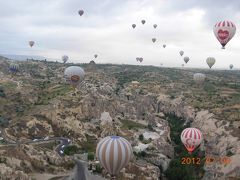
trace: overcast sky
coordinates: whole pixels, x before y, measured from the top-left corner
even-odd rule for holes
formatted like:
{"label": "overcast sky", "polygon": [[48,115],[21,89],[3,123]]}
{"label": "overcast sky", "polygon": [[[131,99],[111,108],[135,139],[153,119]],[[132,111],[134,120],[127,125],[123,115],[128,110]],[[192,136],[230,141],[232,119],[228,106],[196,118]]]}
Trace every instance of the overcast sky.
{"label": "overcast sky", "polygon": [[[125,0],[20,0],[2,0],[0,7],[0,54],[37,55],[60,60],[61,56],[65,54],[69,56],[71,62],[88,62],[93,59],[94,54],[98,54],[97,63],[115,63],[138,64],[135,57],[144,57],[143,65],[160,65],[161,62],[166,66],[180,66],[183,62],[183,57],[179,56],[179,51],[183,50],[186,56],[190,57],[187,67],[207,67],[205,62],[207,57],[211,56],[215,57],[217,61],[214,68],[227,68],[231,62],[235,67],[240,68],[240,35],[238,31],[240,15],[240,0]],[[213,25],[219,20],[230,20],[236,24],[237,31],[234,37],[227,45],[225,50],[222,50],[220,45],[213,33]],[[31,49],[28,45],[28,40],[33,40],[37,43]],[[78,13],[79,8],[85,11],[84,15],[80,17]],[[155,44],[151,42],[152,37],[158,38]],[[141,24],[142,19],[146,19],[146,25]],[[130,26],[134,23],[138,26],[134,29]],[[168,45],[165,49],[161,46],[164,44]],[[159,25],[155,30],[153,24]]]}

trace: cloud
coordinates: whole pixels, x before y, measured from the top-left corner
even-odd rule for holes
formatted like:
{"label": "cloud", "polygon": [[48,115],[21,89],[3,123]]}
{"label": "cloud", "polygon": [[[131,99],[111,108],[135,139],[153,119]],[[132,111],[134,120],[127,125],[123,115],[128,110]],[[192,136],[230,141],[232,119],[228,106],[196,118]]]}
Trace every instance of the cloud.
{"label": "cloud", "polygon": [[[92,59],[94,54],[100,54],[96,61],[102,63],[122,63],[137,64],[135,57],[141,57],[145,58],[143,64],[148,64],[159,65],[161,62],[168,66],[179,66],[184,62],[179,55],[179,50],[184,50],[186,55],[190,56],[190,61],[187,66],[198,67],[206,67],[205,60],[208,56],[215,56],[217,60],[216,67],[227,67],[230,62],[236,66],[240,67],[239,59],[238,32],[227,46],[225,51],[222,51],[219,44],[213,34],[212,27],[215,22],[220,19],[231,19],[239,27],[237,20],[240,16],[238,12],[240,7],[238,1],[234,0],[230,3],[226,1],[190,0],[123,0],[119,1],[105,0],[100,1],[96,0],[83,1],[75,0],[43,0],[39,1],[25,0],[17,1],[9,0],[1,3],[0,10],[0,21],[1,25],[0,34],[0,54],[33,54],[47,57],[60,59],[63,54],[68,54],[72,61],[79,62],[88,62]],[[37,42],[34,48],[29,48],[28,43],[29,39]],[[85,12],[81,18],[78,14],[78,9],[83,9]],[[157,37],[157,43],[152,43],[151,38]],[[134,30],[131,26],[133,22],[138,26]],[[140,24],[142,19],[147,20],[145,25]],[[152,28],[155,23],[159,25],[156,29]],[[163,43],[168,45],[164,50],[162,47]]]}

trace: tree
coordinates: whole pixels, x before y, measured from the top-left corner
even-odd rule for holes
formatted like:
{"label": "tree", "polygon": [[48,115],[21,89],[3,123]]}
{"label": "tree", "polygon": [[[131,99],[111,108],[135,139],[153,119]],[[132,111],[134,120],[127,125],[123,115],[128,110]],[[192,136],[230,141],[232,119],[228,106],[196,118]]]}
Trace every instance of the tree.
{"label": "tree", "polygon": [[88,159],[89,161],[93,161],[95,156],[93,152],[89,152],[91,153],[88,153]]}
{"label": "tree", "polygon": [[144,137],[143,134],[140,134],[139,136],[139,140],[142,141],[143,141]]}

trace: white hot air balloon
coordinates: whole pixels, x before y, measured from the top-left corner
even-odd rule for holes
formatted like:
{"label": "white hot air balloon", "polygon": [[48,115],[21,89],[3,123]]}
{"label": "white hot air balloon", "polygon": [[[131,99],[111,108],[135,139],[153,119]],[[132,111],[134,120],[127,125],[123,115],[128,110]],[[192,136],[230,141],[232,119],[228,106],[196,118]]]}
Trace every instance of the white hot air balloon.
{"label": "white hot air balloon", "polygon": [[233,64],[230,64],[229,67],[231,70],[233,68]]}
{"label": "white hot air balloon", "polygon": [[35,42],[33,41],[29,41],[29,46],[32,47],[34,46]]}
{"label": "white hot air balloon", "polygon": [[181,134],[181,140],[184,145],[190,154],[200,145],[203,139],[203,137],[201,131],[196,128],[187,128],[183,130]]}
{"label": "white hot air balloon", "polygon": [[62,58],[63,63],[66,63],[68,61],[69,57],[67,55],[63,55]]}
{"label": "white hot air balloon", "polygon": [[184,53],[184,51],[180,51],[179,54],[182,56]]}
{"label": "white hot air balloon", "polygon": [[81,17],[84,13],[84,11],[83,10],[79,10],[78,13]]}
{"label": "white hot air balloon", "polygon": [[132,24],[132,25],[133,30],[136,26],[136,24]]}
{"label": "white hot air balloon", "polygon": [[199,83],[199,84],[204,82],[206,78],[206,75],[201,73],[195,73],[193,76],[194,81],[197,83]]}
{"label": "white hot air balloon", "polygon": [[212,67],[215,63],[216,61],[214,57],[209,57],[206,59],[207,65],[208,63],[209,68],[213,68]]}
{"label": "white hot air balloon", "polygon": [[155,43],[157,39],[156,38],[152,38],[152,42]]}
{"label": "white hot air balloon", "polygon": [[71,84],[72,86],[76,88],[83,79],[85,75],[85,73],[83,69],[81,67],[77,66],[69,66],[71,67],[67,67],[64,72],[64,76],[67,82]]}
{"label": "white hot air balloon", "polygon": [[98,143],[96,150],[96,155],[100,163],[112,177],[116,177],[121,170],[123,168],[128,164],[131,159],[133,154],[131,144],[124,138],[117,136],[108,136],[104,138]]}
{"label": "white hot air balloon", "polygon": [[236,27],[234,23],[230,21],[219,21],[221,22],[217,22],[213,28],[213,31],[216,37],[222,46],[222,49],[224,49],[226,44],[232,39],[236,32]]}
{"label": "white hot air balloon", "polygon": [[187,64],[190,59],[188,59],[190,58],[186,56],[185,58],[184,56],[184,62]]}
{"label": "white hot air balloon", "polygon": [[157,28],[157,24],[155,24],[152,26],[156,29]]}

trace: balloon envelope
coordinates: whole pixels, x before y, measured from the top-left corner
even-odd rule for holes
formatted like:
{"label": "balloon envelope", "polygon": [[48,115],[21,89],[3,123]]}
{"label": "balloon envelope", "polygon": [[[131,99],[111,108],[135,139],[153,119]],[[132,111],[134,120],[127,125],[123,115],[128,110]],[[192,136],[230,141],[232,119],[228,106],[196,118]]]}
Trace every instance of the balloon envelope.
{"label": "balloon envelope", "polygon": [[67,67],[64,72],[64,76],[67,82],[71,84],[72,86],[76,87],[83,79],[85,75],[85,74],[84,70],[81,67],[77,66],[69,66],[71,67]]}
{"label": "balloon envelope", "polygon": [[179,54],[182,56],[184,53],[184,51],[180,51]]}
{"label": "balloon envelope", "polygon": [[154,24],[153,27],[156,28],[157,28],[157,24]]}
{"label": "balloon envelope", "polygon": [[208,57],[206,61],[210,69],[213,65],[214,65],[216,61],[214,57]]}
{"label": "balloon envelope", "polygon": [[181,140],[184,145],[190,154],[191,153],[201,144],[201,143],[203,139],[203,137],[201,131],[196,128],[187,128],[183,130],[181,134]]}
{"label": "balloon envelope", "polygon": [[9,67],[10,72],[15,73],[19,70],[19,65],[15,63],[11,63]]}
{"label": "balloon envelope", "polygon": [[133,30],[136,26],[136,24],[132,24],[132,25]]}
{"label": "balloon envelope", "polygon": [[229,67],[231,70],[233,68],[233,64],[230,64]]}
{"label": "balloon envelope", "polygon": [[236,27],[234,23],[230,21],[219,21],[221,22],[217,22],[213,28],[213,31],[216,37],[222,46],[223,50],[225,46],[225,45],[232,39],[236,32]]}
{"label": "balloon envelope", "polygon": [[152,42],[155,43],[156,42],[156,38],[152,38]]}
{"label": "balloon envelope", "polygon": [[94,58],[97,58],[99,56],[96,54],[95,53]]}
{"label": "balloon envelope", "polygon": [[62,58],[63,63],[66,63],[68,61],[69,57],[67,55],[63,55]]}
{"label": "balloon envelope", "polygon": [[164,48],[167,46],[164,44],[163,47]]}
{"label": "balloon envelope", "polygon": [[147,21],[143,20],[141,22],[142,24],[146,24],[144,23]]}
{"label": "balloon envelope", "polygon": [[31,47],[33,47],[35,43],[34,41],[29,41],[30,48]]}
{"label": "balloon envelope", "polygon": [[206,75],[201,73],[195,73],[193,76],[194,81],[197,83],[203,83],[205,81]]}
{"label": "balloon envelope", "polygon": [[96,150],[96,155],[101,165],[105,168],[107,172],[113,176],[116,176],[121,170],[123,168],[126,166],[132,157],[132,148],[130,143],[124,138],[117,136],[110,136],[103,138],[98,144]]}
{"label": "balloon envelope", "polygon": [[189,59],[190,61],[189,57],[185,56],[187,57],[184,57],[185,64],[186,63],[188,63]]}
{"label": "balloon envelope", "polygon": [[79,10],[78,13],[81,17],[84,13],[84,11],[83,10]]}

